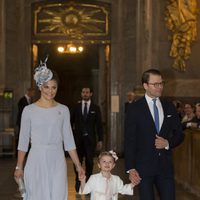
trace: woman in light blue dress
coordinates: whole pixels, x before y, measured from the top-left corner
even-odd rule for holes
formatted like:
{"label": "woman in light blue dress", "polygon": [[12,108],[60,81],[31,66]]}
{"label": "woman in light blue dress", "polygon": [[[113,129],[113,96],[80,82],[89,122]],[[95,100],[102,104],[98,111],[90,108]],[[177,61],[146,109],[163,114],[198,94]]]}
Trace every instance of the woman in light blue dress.
{"label": "woman in light blue dress", "polygon": [[[58,84],[58,80],[55,74],[51,70],[46,67],[46,60],[44,63],[40,63],[39,67],[36,68],[34,78],[41,92],[40,99],[34,103],[28,106],[26,106],[22,114],[21,128],[20,132],[18,148],[18,159],[14,175],[17,181],[20,177],[24,177],[25,188],[26,190],[24,200],[68,200],[67,179],[67,169],[64,150],[68,152],[75,165],[80,177],[84,176],[84,171],[82,168],[77,155],[73,136],[70,124],[70,116],[68,108],[64,105],[60,104],[54,100],[57,90]],[[29,143],[31,143],[31,146],[26,163],[24,168],[24,160],[26,152],[28,151]]]}

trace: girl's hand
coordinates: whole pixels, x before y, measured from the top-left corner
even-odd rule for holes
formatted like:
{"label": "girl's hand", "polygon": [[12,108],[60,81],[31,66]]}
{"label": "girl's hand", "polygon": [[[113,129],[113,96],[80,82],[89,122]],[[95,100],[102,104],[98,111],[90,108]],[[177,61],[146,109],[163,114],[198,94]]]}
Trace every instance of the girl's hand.
{"label": "girl's hand", "polygon": [[135,186],[139,184],[141,180],[141,178],[138,172],[136,171],[138,170],[132,169],[129,171],[129,178],[132,184]]}

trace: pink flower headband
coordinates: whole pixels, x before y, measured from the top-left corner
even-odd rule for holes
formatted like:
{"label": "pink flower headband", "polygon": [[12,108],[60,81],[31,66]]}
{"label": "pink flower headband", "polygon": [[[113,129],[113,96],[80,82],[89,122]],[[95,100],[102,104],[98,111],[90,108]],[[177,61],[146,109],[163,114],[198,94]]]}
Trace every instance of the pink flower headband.
{"label": "pink flower headband", "polygon": [[115,152],[112,150],[109,151],[109,152],[116,162],[118,160],[118,156],[117,156],[116,152]]}

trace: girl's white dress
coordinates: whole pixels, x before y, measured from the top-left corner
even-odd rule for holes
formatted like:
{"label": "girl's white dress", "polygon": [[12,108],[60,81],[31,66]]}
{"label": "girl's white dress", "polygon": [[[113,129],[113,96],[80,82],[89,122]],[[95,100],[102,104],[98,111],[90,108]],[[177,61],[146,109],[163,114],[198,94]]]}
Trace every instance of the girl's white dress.
{"label": "girl's white dress", "polygon": [[68,193],[67,188],[67,170],[66,161],[64,153],[64,148],[66,152],[67,151],[75,149],[75,145],[70,123],[70,117],[68,108],[62,104],[58,104],[57,106],[49,108],[43,108],[33,104],[25,107],[22,114],[21,128],[20,133],[18,149],[25,152],[28,152],[29,142],[31,142],[31,147],[28,156],[24,171],[24,179],[25,183],[26,193],[24,200],[67,200]]}
{"label": "girl's white dress", "polygon": [[102,177],[104,176],[100,173],[92,175],[91,175],[89,179],[85,185],[84,189],[81,193],[81,189],[79,190],[79,194],[86,194],[91,193],[91,200],[117,200],[118,198],[118,193],[130,195],[133,195],[133,189],[131,186],[131,184],[126,184],[124,185],[122,180],[121,180],[119,176],[113,175],[108,179],[104,177]]}

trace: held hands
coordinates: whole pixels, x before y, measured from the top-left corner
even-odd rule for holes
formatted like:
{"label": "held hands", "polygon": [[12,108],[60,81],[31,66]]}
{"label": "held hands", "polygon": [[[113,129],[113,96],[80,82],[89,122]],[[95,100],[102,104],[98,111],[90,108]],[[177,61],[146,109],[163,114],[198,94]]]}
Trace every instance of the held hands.
{"label": "held hands", "polygon": [[83,191],[85,186],[86,180],[85,172],[83,168],[81,167],[83,166],[81,166],[77,168],[79,181],[81,182],[80,189],[82,193]]}
{"label": "held hands", "polygon": [[84,180],[85,176],[85,171],[82,167],[81,165],[77,167],[78,176],[80,181],[83,180]]}
{"label": "held hands", "polygon": [[79,176],[79,181],[85,183],[86,181],[86,176],[85,175],[80,177]]}
{"label": "held hands", "polygon": [[169,146],[168,140],[165,139],[157,135],[156,134],[155,145],[156,149],[163,149]]}
{"label": "held hands", "polygon": [[140,177],[138,172],[136,171],[138,170],[132,169],[129,171],[129,178],[131,182],[133,185],[134,186],[139,184],[141,180],[141,177]]}

